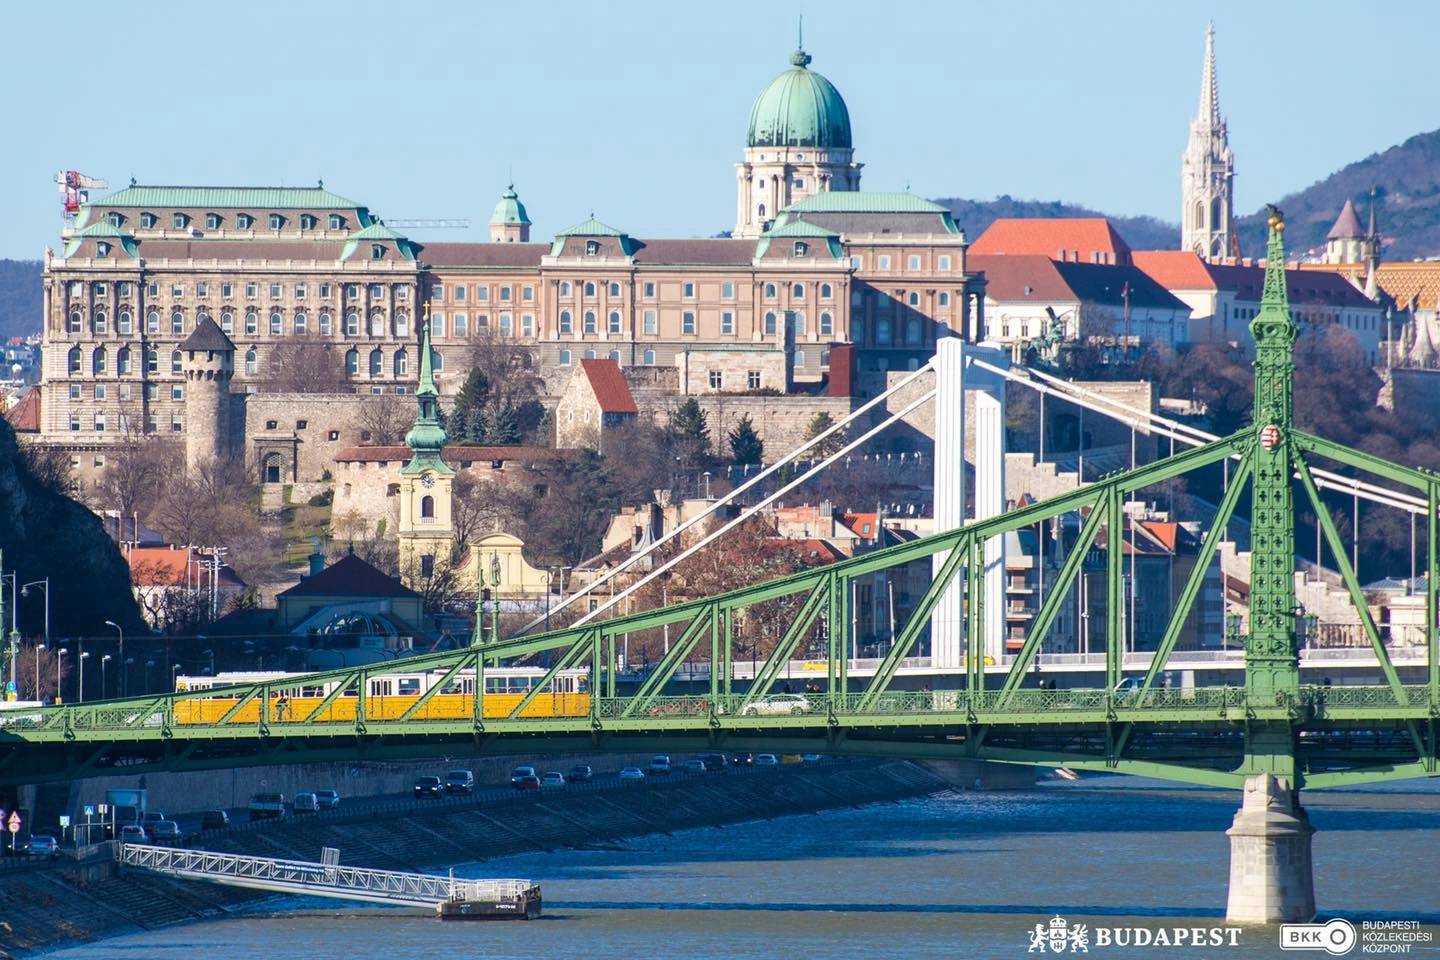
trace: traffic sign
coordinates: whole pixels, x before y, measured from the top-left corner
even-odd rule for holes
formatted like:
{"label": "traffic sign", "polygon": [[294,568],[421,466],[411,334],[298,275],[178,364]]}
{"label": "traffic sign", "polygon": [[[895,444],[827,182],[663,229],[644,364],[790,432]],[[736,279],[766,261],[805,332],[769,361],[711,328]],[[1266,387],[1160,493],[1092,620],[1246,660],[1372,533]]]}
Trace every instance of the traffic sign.
{"label": "traffic sign", "polygon": [[59,824],[62,830],[69,827],[71,819],[69,815],[60,815],[59,820]]}
{"label": "traffic sign", "polygon": [[20,830],[21,823],[18,812],[12,812],[8,820],[7,825],[8,831],[12,834],[17,834]]}
{"label": "traffic sign", "polygon": [[96,809],[94,805],[84,805],[83,812],[86,817],[91,817],[95,815]]}

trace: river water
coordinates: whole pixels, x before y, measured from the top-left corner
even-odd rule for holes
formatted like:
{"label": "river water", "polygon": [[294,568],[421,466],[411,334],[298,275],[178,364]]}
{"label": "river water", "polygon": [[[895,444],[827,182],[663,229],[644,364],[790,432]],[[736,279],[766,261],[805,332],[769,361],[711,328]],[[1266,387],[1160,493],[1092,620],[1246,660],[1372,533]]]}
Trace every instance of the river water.
{"label": "river water", "polygon": [[[450,923],[385,908],[297,898],[257,905],[224,919],[126,936],[53,954],[66,960],[190,960],[202,957],[288,960],[429,957],[534,960],[538,958],[748,958],[863,957],[867,960],[1025,957],[1034,925],[1058,916],[1090,928],[1089,957],[1265,957],[1281,955],[1275,930],[1244,930],[1237,946],[1186,948],[1100,946],[1095,927],[1160,929],[1222,926],[1228,867],[1227,829],[1239,802],[1238,794],[1130,778],[1099,777],[1076,782],[1054,781],[1025,792],[951,792],[923,799],[638,838],[607,849],[524,855],[456,867],[457,876],[534,878],[542,883],[546,915],[536,922]],[[1440,783],[1431,780],[1309,795],[1306,800],[1315,827],[1316,893],[1323,917],[1420,920],[1433,940],[1413,946],[1408,956],[1440,956]],[[1326,957],[1327,953],[1284,953],[1289,958]]]}

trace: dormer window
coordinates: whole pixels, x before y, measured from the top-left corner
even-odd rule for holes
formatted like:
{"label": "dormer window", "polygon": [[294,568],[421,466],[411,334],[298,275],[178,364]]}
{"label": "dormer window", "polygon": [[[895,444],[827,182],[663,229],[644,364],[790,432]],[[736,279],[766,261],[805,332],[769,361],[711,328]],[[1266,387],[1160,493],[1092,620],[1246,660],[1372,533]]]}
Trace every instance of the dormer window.
{"label": "dormer window", "polygon": [[269,216],[269,228],[272,230],[278,230],[282,228],[284,224],[284,217],[277,213],[271,213]]}
{"label": "dormer window", "polygon": [[174,212],[172,215],[172,221],[174,229],[184,229],[188,224],[190,218],[182,212]]}
{"label": "dormer window", "polygon": [[112,211],[107,215],[107,220],[110,226],[118,228],[123,224],[125,217],[117,211]]}
{"label": "dormer window", "polygon": [[371,245],[371,260],[380,260],[384,258],[386,250],[383,244],[376,243]]}
{"label": "dormer window", "polygon": [[111,246],[108,242],[98,241],[96,244],[96,256],[100,258],[109,257],[111,250]]}
{"label": "dormer window", "polygon": [[211,212],[206,214],[206,228],[210,230],[216,230],[220,228],[222,220],[220,214]]}
{"label": "dormer window", "polygon": [[328,227],[332,230],[340,230],[345,228],[345,219],[341,215],[331,213],[328,218]]}
{"label": "dormer window", "polygon": [[585,243],[585,256],[598,256],[600,252],[600,243],[596,240],[587,240]]}
{"label": "dormer window", "polygon": [[309,214],[302,214],[300,218],[300,228],[303,230],[312,230],[316,228],[318,224],[317,218]]}
{"label": "dormer window", "polygon": [[236,224],[239,229],[249,229],[253,227],[254,217],[246,213],[238,213],[236,216]]}
{"label": "dormer window", "polygon": [[140,216],[140,220],[142,228],[151,229],[157,225],[157,218],[153,213],[147,212],[142,212]]}
{"label": "dormer window", "polygon": [[809,252],[807,242],[796,240],[793,245],[793,255],[797,258],[807,257]]}

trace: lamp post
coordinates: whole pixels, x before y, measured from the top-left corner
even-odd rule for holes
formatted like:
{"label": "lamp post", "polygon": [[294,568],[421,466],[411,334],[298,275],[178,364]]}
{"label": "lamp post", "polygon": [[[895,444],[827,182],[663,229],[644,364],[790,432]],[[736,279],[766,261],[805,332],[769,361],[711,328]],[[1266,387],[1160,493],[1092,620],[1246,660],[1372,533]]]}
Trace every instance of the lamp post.
{"label": "lamp post", "polygon": [[121,687],[122,691],[128,691],[128,677],[131,667],[135,663],[135,658],[127,658],[121,662],[122,678]]}
{"label": "lamp post", "polygon": [[41,580],[31,582],[21,585],[21,597],[28,597],[30,587],[41,587],[45,593],[44,641],[47,647],[50,642],[50,596],[49,592],[50,578],[46,577]]}
{"label": "lamp post", "polygon": [[37,644],[34,649],[35,665],[35,681],[34,696],[35,700],[43,702],[44,697],[41,688],[40,659],[40,653],[48,649],[47,644]]}
{"label": "lamp post", "polygon": [[69,652],[67,648],[63,647],[56,650],[57,661],[56,703],[63,702],[62,688],[63,668],[63,656]]}
{"label": "lamp post", "polygon": [[90,652],[81,650],[79,653],[78,695],[78,702],[83,704],[85,691],[84,680],[84,669],[85,661],[89,658]]}
{"label": "lamp post", "polygon": [[10,631],[8,635],[10,660],[10,682],[12,687],[18,689],[18,680],[16,663],[20,636],[17,628],[18,616],[18,603],[17,599],[18,579],[18,573],[13,572],[0,576],[0,585],[4,579],[9,579],[11,588],[10,609]]}
{"label": "lamp post", "polygon": [[145,693],[148,695],[151,691],[151,686],[150,671],[155,665],[155,660],[148,660],[144,662],[145,678]]}
{"label": "lamp post", "polygon": [[112,655],[106,654],[101,657],[102,675],[102,700],[108,699],[108,662],[112,659]]}
{"label": "lamp post", "polygon": [[174,691],[176,683],[175,678],[178,672],[181,667],[181,663],[175,663],[170,666],[171,679],[168,691]]}
{"label": "lamp post", "polygon": [[[118,624],[111,620],[106,620],[105,625],[115,628],[119,634],[118,657],[123,666],[125,662],[124,653],[124,635],[123,630]],[[125,671],[122,670],[121,687],[120,694],[123,698],[126,692]]]}
{"label": "lamp post", "polygon": [[213,677],[216,673],[215,666],[215,654],[212,648],[202,651],[201,655],[209,658],[209,665],[210,673]]}
{"label": "lamp post", "polygon": [[710,491],[710,481],[712,476],[710,471],[704,471],[702,475],[705,483],[705,499],[708,500],[711,498]]}

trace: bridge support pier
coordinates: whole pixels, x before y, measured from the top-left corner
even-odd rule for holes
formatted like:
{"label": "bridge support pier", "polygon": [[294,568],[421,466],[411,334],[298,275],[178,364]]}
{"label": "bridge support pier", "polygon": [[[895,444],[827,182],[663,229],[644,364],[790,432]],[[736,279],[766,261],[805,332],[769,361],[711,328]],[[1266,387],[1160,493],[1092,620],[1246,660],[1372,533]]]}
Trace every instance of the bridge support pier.
{"label": "bridge support pier", "polygon": [[1315,916],[1311,842],[1314,831],[1289,781],[1267,772],[1246,779],[1242,805],[1227,833],[1231,843],[1231,862],[1226,918],[1229,923],[1264,924],[1287,922],[1307,922]]}

